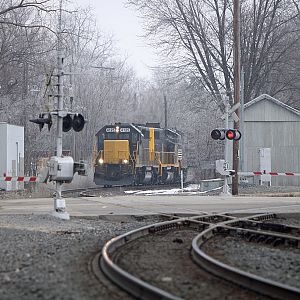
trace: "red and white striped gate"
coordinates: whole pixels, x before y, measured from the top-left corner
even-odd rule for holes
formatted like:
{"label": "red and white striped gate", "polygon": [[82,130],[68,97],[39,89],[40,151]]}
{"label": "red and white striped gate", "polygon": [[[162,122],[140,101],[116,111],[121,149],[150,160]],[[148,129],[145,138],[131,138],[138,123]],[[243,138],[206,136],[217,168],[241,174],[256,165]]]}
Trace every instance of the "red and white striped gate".
{"label": "red and white striped gate", "polygon": [[38,177],[30,176],[15,176],[17,177],[9,176],[3,176],[5,177],[0,177],[0,181],[11,182],[39,182]]}
{"label": "red and white striped gate", "polygon": [[278,176],[300,176],[300,173],[288,172],[271,172],[259,171],[255,171],[253,172],[238,172],[238,175],[247,176],[265,175]]}

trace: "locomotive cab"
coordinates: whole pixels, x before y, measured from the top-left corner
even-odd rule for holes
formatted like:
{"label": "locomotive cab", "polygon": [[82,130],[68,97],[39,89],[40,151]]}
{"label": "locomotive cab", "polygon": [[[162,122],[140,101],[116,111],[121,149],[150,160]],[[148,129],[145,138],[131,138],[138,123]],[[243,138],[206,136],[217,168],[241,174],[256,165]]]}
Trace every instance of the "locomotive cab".
{"label": "locomotive cab", "polygon": [[131,184],[133,173],[133,165],[132,148],[134,143],[132,143],[132,128],[129,126],[120,126],[120,124],[103,127],[96,135],[97,139],[97,148],[98,152],[95,164],[94,182],[99,185],[126,185]]}

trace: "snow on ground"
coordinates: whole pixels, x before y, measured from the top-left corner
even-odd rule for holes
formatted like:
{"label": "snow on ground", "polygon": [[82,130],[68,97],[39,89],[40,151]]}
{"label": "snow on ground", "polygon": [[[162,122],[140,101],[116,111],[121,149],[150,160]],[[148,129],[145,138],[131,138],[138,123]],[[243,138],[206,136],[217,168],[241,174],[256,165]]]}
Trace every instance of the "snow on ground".
{"label": "snow on ground", "polygon": [[222,187],[220,187],[207,191],[200,191],[200,185],[196,184],[192,184],[182,189],[181,188],[167,189],[147,190],[139,191],[141,190],[131,190],[125,191],[123,192],[127,194],[140,195],[170,195],[181,194],[189,195],[202,194],[206,194],[207,192],[216,191],[222,189]]}

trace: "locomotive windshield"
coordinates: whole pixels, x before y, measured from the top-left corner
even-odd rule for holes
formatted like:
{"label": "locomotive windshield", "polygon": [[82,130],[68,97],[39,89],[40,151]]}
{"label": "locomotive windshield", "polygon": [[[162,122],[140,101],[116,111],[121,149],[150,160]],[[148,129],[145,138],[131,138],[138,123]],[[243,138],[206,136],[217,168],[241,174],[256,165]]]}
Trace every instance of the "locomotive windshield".
{"label": "locomotive windshield", "polygon": [[104,140],[130,140],[130,133],[103,133],[99,135],[98,140],[98,149],[103,149],[104,144]]}
{"label": "locomotive windshield", "polygon": [[130,138],[130,133],[106,133],[105,135],[105,139],[110,140],[129,140]]}

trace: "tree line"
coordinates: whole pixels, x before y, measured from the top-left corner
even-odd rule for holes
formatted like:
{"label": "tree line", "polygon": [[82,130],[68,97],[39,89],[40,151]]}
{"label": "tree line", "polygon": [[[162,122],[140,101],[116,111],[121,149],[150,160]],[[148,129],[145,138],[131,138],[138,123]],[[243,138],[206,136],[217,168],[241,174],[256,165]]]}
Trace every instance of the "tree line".
{"label": "tree line", "polygon": [[[232,1],[224,0],[127,0],[128,8],[137,10],[144,25],[147,40],[161,56],[161,65],[153,69],[153,80],[139,79],[133,70],[119,54],[112,36],[102,33],[90,8],[73,7],[72,1],[65,1],[62,17],[62,43],[64,51],[64,69],[69,75],[64,76],[64,100],[66,109],[82,113],[88,122],[81,133],[68,132],[64,136],[64,150],[70,150],[75,159],[92,159],[95,134],[103,125],[118,122],[164,122],[163,97],[167,95],[169,125],[184,132],[190,163],[196,165],[203,160],[215,159],[222,154],[222,145],[213,145],[209,135],[213,127],[220,125],[220,118],[224,109],[223,100],[226,95],[232,102],[233,88],[233,66]],[[54,110],[56,103],[56,61],[58,14],[59,0],[19,0],[7,1],[1,0],[0,5],[0,121],[25,126],[25,170],[29,173],[31,164],[39,157],[54,155],[56,127],[55,120],[49,133],[45,128],[40,134],[36,124],[29,123],[29,119],[36,118],[39,113]],[[300,108],[300,33],[299,3],[294,0],[241,0],[241,59],[244,75],[245,103],[263,93],[267,93],[296,108]]]}

